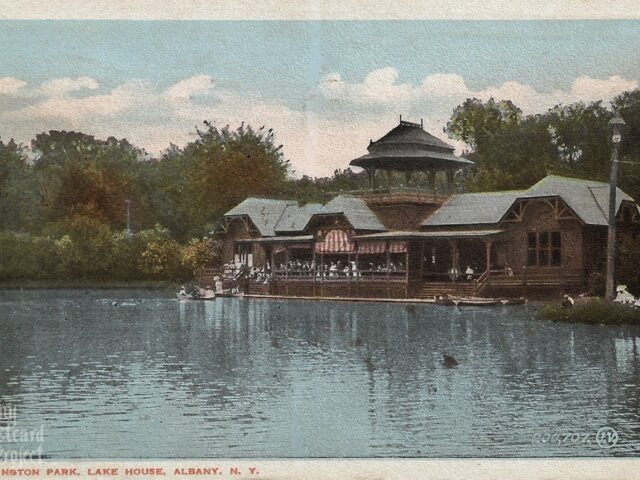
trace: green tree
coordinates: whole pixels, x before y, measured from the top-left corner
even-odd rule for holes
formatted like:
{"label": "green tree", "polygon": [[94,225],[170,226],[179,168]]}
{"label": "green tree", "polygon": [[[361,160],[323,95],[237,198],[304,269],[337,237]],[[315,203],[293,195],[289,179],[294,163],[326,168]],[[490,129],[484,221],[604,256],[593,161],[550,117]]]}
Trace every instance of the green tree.
{"label": "green tree", "polygon": [[123,228],[126,219],[125,200],[134,197],[136,192],[136,175],[138,171],[141,152],[125,140],[117,140],[113,136],[104,141],[79,132],[52,131],[38,134],[32,142],[32,150],[35,156],[34,166],[38,177],[45,218],[49,222],[59,221],[77,214],[92,216],[114,228]]}
{"label": "green tree", "polygon": [[286,183],[290,165],[281,152],[281,145],[276,145],[274,130],[263,127],[256,130],[243,123],[233,131],[229,126],[219,129],[209,122],[204,122],[204,128],[198,129],[196,139],[181,150],[173,146],[165,152],[160,162],[158,174],[155,179],[158,191],[163,193],[156,197],[157,204],[165,203],[168,207],[161,215],[161,223],[167,226],[182,240],[207,234],[223,213],[249,196],[281,196]]}
{"label": "green tree", "polygon": [[40,201],[39,203],[37,181],[33,171],[27,160],[27,153],[25,147],[11,140],[7,143],[0,141],[0,230],[27,231],[33,230],[40,223]]}
{"label": "green tree", "polygon": [[548,125],[551,133],[551,140],[557,151],[557,160],[554,166],[557,173],[566,173],[596,180],[603,180],[608,179],[610,166],[609,158],[610,154],[610,147],[608,143],[608,123],[612,116],[611,112],[602,106],[602,102],[598,101],[590,104],[578,103],[557,106],[547,112],[542,118],[544,123]]}
{"label": "green tree", "polygon": [[514,189],[527,187],[543,176],[554,161],[554,150],[551,144],[551,134],[546,124],[540,116],[523,116],[522,111],[510,101],[497,101],[490,99],[486,103],[474,98],[466,101],[455,109],[446,131],[451,137],[465,142],[470,149],[464,154],[477,164],[467,182],[467,189],[481,191]]}
{"label": "green tree", "polygon": [[640,201],[640,88],[630,92],[626,92],[616,97],[612,103],[613,109],[620,114],[625,121],[626,125],[623,134],[623,139],[621,151],[621,159],[634,164],[624,163],[620,165],[619,186],[635,199]]}

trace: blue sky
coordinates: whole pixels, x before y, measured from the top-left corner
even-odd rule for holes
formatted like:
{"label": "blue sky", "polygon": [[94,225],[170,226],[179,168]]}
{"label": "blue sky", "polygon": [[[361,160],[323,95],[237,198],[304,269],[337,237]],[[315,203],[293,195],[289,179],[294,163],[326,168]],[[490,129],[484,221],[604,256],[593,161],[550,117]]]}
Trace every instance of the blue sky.
{"label": "blue sky", "polygon": [[527,112],[543,111],[556,103],[602,99],[606,101],[625,89],[635,88],[640,77],[640,21],[147,21],[0,21],[0,137],[27,141],[37,132],[49,129],[76,129],[103,136],[111,134],[127,138],[155,153],[173,142],[181,145],[193,137],[194,126],[206,118],[222,124],[246,121],[273,126],[297,172],[318,175],[328,174],[365,150],[369,138],[376,138],[395,125],[398,113],[416,121],[424,117],[427,128],[443,138],[442,128],[454,107],[468,96],[511,98]]}

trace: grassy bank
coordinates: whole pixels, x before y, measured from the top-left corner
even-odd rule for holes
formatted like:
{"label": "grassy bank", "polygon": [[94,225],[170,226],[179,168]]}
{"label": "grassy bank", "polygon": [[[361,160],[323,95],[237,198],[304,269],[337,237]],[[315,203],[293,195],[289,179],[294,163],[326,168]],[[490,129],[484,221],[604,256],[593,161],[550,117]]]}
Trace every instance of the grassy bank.
{"label": "grassy bank", "polygon": [[572,308],[564,309],[557,303],[549,304],[540,311],[540,316],[545,319],[556,321],[572,322],[599,325],[640,325],[640,310],[636,310],[617,304],[607,302],[601,299],[594,299],[583,302],[579,302]]}

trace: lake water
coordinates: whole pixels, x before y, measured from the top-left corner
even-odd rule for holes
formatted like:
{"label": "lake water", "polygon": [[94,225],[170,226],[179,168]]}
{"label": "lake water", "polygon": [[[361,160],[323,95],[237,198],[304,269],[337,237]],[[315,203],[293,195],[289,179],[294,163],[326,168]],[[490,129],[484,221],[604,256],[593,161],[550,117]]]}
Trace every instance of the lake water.
{"label": "lake water", "polygon": [[[13,428],[28,431],[42,429],[43,438],[34,440],[48,458],[179,457],[320,457],[571,456],[636,455],[640,452],[640,328],[560,324],[534,319],[535,306],[457,308],[426,305],[225,299],[208,302],[179,302],[160,292],[133,290],[26,290],[0,292],[0,413],[14,413]],[[442,352],[455,356],[460,365],[449,369],[442,364]],[[604,426],[616,430],[617,440],[611,430],[595,435]],[[11,448],[4,436],[3,449]]]}

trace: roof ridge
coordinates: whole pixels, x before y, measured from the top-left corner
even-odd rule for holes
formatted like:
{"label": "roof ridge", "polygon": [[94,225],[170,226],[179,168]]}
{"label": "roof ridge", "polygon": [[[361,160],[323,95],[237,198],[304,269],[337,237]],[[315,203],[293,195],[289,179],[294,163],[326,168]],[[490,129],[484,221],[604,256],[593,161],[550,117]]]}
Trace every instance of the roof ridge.
{"label": "roof ridge", "polygon": [[576,177],[572,177],[554,174],[549,174],[544,177],[530,187],[531,189],[546,179],[553,178],[571,181],[578,183],[595,183],[605,185],[609,183],[598,180],[587,179]]}
{"label": "roof ridge", "polygon": [[283,216],[288,207],[293,206],[292,204],[287,204],[282,210],[278,218],[274,223],[273,227],[275,233],[275,230]]}
{"label": "roof ridge", "polygon": [[607,221],[608,222],[609,217],[600,204],[596,196],[595,196],[591,186],[587,186],[587,188],[591,195],[598,208],[602,214],[606,222]]}
{"label": "roof ridge", "polygon": [[288,204],[298,203],[297,202],[297,201],[293,199],[284,199],[272,198],[262,197],[252,196],[248,196],[241,202],[239,203],[243,203],[245,201],[253,199],[254,200],[268,201],[275,202],[284,202]]}
{"label": "roof ridge", "polygon": [[498,194],[514,194],[528,191],[528,189],[515,189],[511,190],[504,190],[484,192],[468,192],[451,195],[451,197],[457,196],[472,195],[486,195],[486,196]]}

